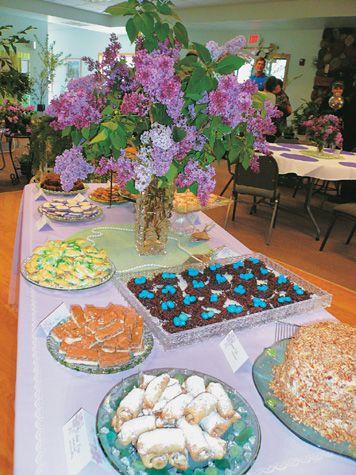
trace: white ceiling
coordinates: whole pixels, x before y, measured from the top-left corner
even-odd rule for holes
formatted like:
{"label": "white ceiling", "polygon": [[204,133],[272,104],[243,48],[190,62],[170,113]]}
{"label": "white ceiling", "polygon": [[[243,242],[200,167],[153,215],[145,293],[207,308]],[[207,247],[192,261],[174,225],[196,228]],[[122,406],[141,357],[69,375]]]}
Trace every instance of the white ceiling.
{"label": "white ceiling", "polygon": [[[108,6],[114,5],[121,2],[121,0],[44,0],[47,2],[74,7],[79,9],[88,10],[100,13],[104,11]],[[175,0],[174,3],[178,8],[195,7],[200,7],[225,4],[226,5],[235,5],[241,3],[259,3],[270,2],[270,0]],[[285,1],[291,1],[289,0],[282,0]]]}

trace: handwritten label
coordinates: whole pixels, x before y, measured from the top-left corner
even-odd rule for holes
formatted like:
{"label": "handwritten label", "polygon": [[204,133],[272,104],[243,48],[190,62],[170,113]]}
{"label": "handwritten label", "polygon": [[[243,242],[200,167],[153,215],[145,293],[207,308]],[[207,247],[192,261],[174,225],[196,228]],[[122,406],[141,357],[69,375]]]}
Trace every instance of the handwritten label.
{"label": "handwritten label", "polygon": [[45,230],[49,230],[53,229],[49,220],[45,215],[41,215],[43,216],[37,220],[35,224],[37,230],[40,231]]}
{"label": "handwritten label", "polygon": [[220,343],[220,347],[222,350],[233,372],[235,372],[248,360],[248,356],[245,350],[234,332],[230,331],[226,336]]}
{"label": "handwritten label", "polygon": [[106,475],[113,472],[102,451],[99,446],[95,431],[95,416],[89,413],[85,410],[81,408],[63,427],[64,444],[68,470],[68,475]]}
{"label": "handwritten label", "polygon": [[240,254],[227,247],[224,246],[224,247],[220,249],[215,253],[214,254],[214,258],[219,259],[223,259],[233,257],[239,257]]}
{"label": "handwritten label", "polygon": [[41,188],[35,195],[35,201],[47,201],[47,198],[43,192],[43,191]]}
{"label": "handwritten label", "polygon": [[57,325],[61,321],[69,317],[70,312],[66,304],[62,302],[62,303],[51,312],[40,322],[39,326],[46,336],[48,336],[53,327]]}

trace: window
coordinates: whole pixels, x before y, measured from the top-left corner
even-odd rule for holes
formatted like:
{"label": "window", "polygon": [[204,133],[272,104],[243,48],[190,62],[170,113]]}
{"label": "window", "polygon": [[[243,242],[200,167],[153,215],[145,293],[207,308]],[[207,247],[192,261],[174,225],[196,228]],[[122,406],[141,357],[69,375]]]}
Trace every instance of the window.
{"label": "window", "polygon": [[[286,85],[287,76],[290,58],[290,54],[275,54],[271,59],[266,61],[265,72],[267,76],[274,76],[280,79],[284,82],[284,88]],[[252,72],[254,63],[254,59],[251,59],[238,70],[237,75],[239,83],[245,82],[250,76]]]}

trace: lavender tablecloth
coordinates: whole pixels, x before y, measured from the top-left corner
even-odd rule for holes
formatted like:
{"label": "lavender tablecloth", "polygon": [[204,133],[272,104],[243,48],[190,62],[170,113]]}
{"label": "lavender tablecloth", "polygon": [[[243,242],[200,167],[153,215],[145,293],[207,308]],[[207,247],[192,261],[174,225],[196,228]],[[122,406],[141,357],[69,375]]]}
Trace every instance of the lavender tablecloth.
{"label": "lavender tablecloth", "polygon": [[[164,352],[157,342],[150,357],[138,368],[117,375],[89,375],[75,372],[60,365],[53,360],[46,347],[46,341],[37,328],[38,324],[48,313],[62,302],[70,303],[106,305],[110,301],[116,303],[124,302],[112,282],[95,289],[71,293],[46,290],[31,285],[21,277],[19,295],[18,350],[15,413],[15,475],[65,475],[67,471],[62,432],[63,425],[81,407],[94,414],[105,393],[122,378],[139,370],[170,366],[202,371],[217,377],[236,388],[249,401],[260,421],[262,433],[262,443],[260,453],[250,473],[256,475],[282,473],[286,475],[349,475],[354,467],[351,461],[316,448],[298,439],[265,408],[253,384],[251,373],[252,363],[265,347],[274,341],[274,324],[244,331],[237,334],[249,356],[249,360],[233,375],[218,345],[221,337],[181,349]],[[24,190],[22,212],[19,222],[14,259],[14,270],[20,261],[31,254],[33,248],[49,239],[64,239],[76,232],[79,225],[53,224],[53,231],[37,231],[34,225],[39,216],[37,209],[39,203],[33,202],[36,191],[34,185],[27,185]],[[133,219],[132,203],[109,209],[104,208],[104,224],[130,223]],[[249,250],[220,227],[216,226],[212,230],[213,237],[211,244],[215,246],[224,244],[241,255]],[[296,317],[297,322],[305,322],[318,319],[333,318],[325,310]],[[80,229],[84,226],[92,227],[94,224],[80,225]],[[202,214],[202,220],[209,220]]]}

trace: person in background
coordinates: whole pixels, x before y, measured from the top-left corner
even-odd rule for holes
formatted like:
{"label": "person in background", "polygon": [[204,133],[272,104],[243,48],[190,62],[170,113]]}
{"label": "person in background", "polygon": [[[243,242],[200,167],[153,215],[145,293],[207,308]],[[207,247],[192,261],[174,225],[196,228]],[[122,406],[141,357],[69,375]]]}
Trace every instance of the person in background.
{"label": "person in background", "polygon": [[267,79],[267,77],[264,71],[266,63],[265,59],[262,57],[257,57],[254,64],[254,68],[250,78],[253,81],[257,84],[259,91],[263,91],[264,89],[264,85]]}
{"label": "person in background", "polygon": [[[322,115],[327,114],[332,114],[342,119],[344,115],[347,98],[343,97],[344,89],[344,83],[341,81],[336,81],[332,83],[331,92],[325,96],[321,104],[320,108],[320,112]],[[329,101],[332,96],[338,97],[342,97],[344,101],[343,106],[339,109],[336,110],[329,106]]]}
{"label": "person in background", "polygon": [[273,92],[276,96],[276,106],[284,115],[279,118],[275,119],[275,123],[278,129],[277,135],[280,136],[287,125],[287,117],[291,115],[292,109],[289,98],[283,89],[283,82],[281,79],[277,79],[277,85]]}
{"label": "person in background", "polygon": [[266,100],[268,100],[274,105],[276,105],[276,92],[278,85],[277,78],[273,76],[271,76],[265,81],[264,85],[263,94],[264,95]]}

